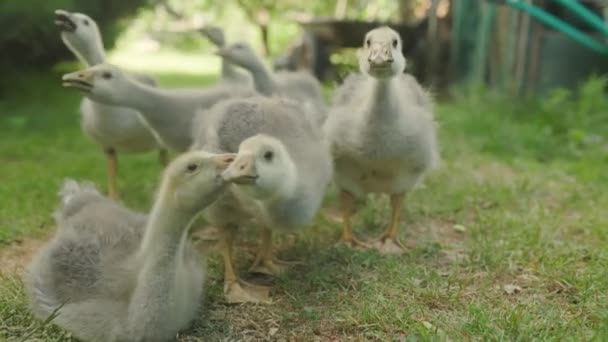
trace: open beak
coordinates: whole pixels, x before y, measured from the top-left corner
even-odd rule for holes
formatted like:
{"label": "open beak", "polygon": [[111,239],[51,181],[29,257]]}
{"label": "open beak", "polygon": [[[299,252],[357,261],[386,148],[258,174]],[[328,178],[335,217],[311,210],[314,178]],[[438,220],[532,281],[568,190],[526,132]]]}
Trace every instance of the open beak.
{"label": "open beak", "polygon": [[80,90],[84,92],[89,92],[93,89],[94,77],[94,73],[90,71],[86,70],[79,71],[63,75],[62,79],[64,87],[73,88]]}
{"label": "open beak", "polygon": [[55,23],[62,31],[67,32],[73,32],[77,29],[77,25],[76,24],[71,18],[71,14],[68,12],[64,10],[56,10],[55,13]]}
{"label": "open beak", "polygon": [[226,182],[230,182],[238,184],[254,184],[257,180],[258,176],[255,165],[255,155],[241,155],[235,159],[226,170],[222,173],[222,177]]}

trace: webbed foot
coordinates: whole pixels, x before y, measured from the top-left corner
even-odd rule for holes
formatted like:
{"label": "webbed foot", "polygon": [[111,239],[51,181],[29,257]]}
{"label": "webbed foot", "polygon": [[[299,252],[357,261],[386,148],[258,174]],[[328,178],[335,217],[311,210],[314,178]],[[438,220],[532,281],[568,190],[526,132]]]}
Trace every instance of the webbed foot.
{"label": "webbed foot", "polygon": [[372,243],[373,248],[377,250],[382,254],[389,255],[397,255],[405,253],[406,249],[404,245],[396,238],[385,236],[383,236]]}
{"label": "webbed foot", "polygon": [[291,267],[295,265],[302,264],[302,262],[296,261],[285,261],[274,258],[270,258],[253,264],[249,271],[252,272],[265,274],[273,276],[278,276],[288,271]]}
{"label": "webbed foot", "polygon": [[231,304],[243,303],[271,304],[270,295],[270,287],[251,284],[241,280],[224,283],[224,296],[226,301]]}

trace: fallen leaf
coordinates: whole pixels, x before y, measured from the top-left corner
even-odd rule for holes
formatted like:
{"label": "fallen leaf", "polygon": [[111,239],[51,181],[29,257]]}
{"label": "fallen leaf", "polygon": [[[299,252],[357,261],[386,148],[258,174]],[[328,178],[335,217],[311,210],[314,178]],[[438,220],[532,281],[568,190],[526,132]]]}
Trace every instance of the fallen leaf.
{"label": "fallen leaf", "polygon": [[434,330],[435,328],[430,322],[426,321],[423,321],[421,322],[424,327],[430,330]]}
{"label": "fallen leaf", "polygon": [[503,286],[503,290],[504,290],[506,294],[511,295],[519,293],[523,290],[522,289],[520,286],[511,284],[508,284]]}
{"label": "fallen leaf", "polygon": [[458,224],[455,224],[453,227],[454,230],[458,232],[462,233],[466,232],[466,227],[462,225]]}
{"label": "fallen leaf", "polygon": [[269,329],[269,334],[271,337],[275,335],[278,331],[279,329],[275,327],[273,327]]}

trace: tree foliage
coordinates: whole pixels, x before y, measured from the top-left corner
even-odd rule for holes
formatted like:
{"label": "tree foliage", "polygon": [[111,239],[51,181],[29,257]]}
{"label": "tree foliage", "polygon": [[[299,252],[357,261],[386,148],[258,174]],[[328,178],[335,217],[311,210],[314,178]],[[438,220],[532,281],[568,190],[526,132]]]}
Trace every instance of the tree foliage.
{"label": "tree foliage", "polygon": [[25,67],[46,67],[71,56],[59,38],[59,33],[54,24],[54,10],[59,9],[86,13],[96,20],[103,33],[104,42],[107,47],[111,47],[121,27],[119,19],[134,13],[137,8],[146,3],[146,0],[50,0],[42,1],[2,0],[0,4],[0,68],[19,69]]}

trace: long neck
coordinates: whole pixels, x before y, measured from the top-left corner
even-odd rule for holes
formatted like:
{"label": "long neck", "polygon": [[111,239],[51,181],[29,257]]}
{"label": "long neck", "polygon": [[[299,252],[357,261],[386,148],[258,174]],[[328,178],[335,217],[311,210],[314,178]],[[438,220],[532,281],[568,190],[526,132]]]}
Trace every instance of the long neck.
{"label": "long neck", "polygon": [[168,147],[176,151],[183,151],[190,147],[192,142],[192,138],[190,133],[197,106],[196,102],[200,99],[194,96],[182,96],[165,89],[157,88],[132,80],[128,80],[128,88],[124,93],[125,96],[118,101],[115,105],[123,105],[138,110],[151,129],[156,132],[163,143]]}
{"label": "long neck", "polygon": [[254,60],[256,61],[251,61],[252,65],[248,68],[253,78],[254,86],[257,92],[261,94],[266,96],[270,96],[274,94],[276,90],[276,86],[272,77],[270,73],[259,59]]}
{"label": "long neck", "polygon": [[70,50],[76,55],[80,62],[88,66],[92,66],[106,62],[105,61],[105,52],[102,40],[100,35],[98,34],[95,39],[87,41],[83,45],[78,47],[68,43]]}
{"label": "long neck", "polygon": [[141,246],[137,256],[140,263],[137,272],[136,282],[130,300],[125,324],[131,338],[143,336],[154,336],[158,338],[167,338],[158,334],[167,334],[161,322],[176,314],[176,299],[184,289],[179,286],[180,281],[178,277],[180,266],[184,261],[184,253],[187,237],[187,230],[193,215],[181,215],[163,195],[163,191],[156,202],[149,217]]}
{"label": "long neck", "polygon": [[380,79],[372,78],[371,95],[369,104],[370,108],[369,113],[373,118],[385,118],[390,119],[397,116],[397,111],[395,110],[399,105],[399,101],[398,82],[397,78]]}
{"label": "long neck", "polygon": [[105,54],[103,46],[99,46],[95,45],[96,46],[90,46],[87,51],[83,53],[81,57],[81,61],[88,66],[92,66],[106,62],[105,61]]}
{"label": "long neck", "polygon": [[173,259],[179,251],[182,244],[189,225],[193,219],[194,214],[181,211],[178,209],[164,197],[160,197],[155,203],[149,216],[148,221],[139,251],[139,254],[143,259],[144,264],[151,263],[159,258],[166,259]]}

